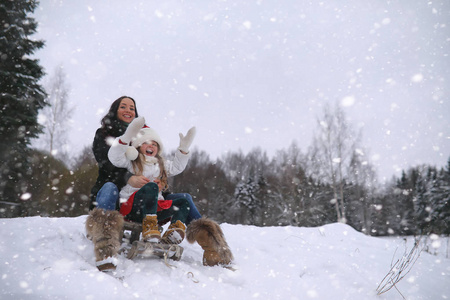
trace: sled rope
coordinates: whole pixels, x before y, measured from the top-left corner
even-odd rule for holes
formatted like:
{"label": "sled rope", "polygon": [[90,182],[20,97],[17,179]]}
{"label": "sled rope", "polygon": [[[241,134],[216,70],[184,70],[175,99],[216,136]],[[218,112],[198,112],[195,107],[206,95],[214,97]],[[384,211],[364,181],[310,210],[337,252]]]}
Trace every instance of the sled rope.
{"label": "sled rope", "polygon": [[234,272],[236,271],[236,269],[230,266],[222,266],[222,267],[230,270]]}
{"label": "sled rope", "polygon": [[194,274],[192,272],[188,272],[187,275],[187,277],[191,279],[194,283],[199,283],[199,280],[198,280],[194,278]]}
{"label": "sled rope", "polygon": [[[167,258],[168,260],[168,255],[170,251],[171,251],[174,246],[172,245],[168,250],[164,252],[164,262],[167,267],[172,268],[172,267],[176,268],[176,266],[174,265],[169,264]],[[176,253],[178,249],[175,246],[175,251]]]}
{"label": "sled rope", "polygon": [[[178,249],[176,246],[177,245],[172,245],[168,250],[164,252],[164,262],[167,267],[172,268],[177,268],[177,266],[169,264],[168,261],[168,257],[169,253],[172,249],[174,246],[177,253]],[[194,272],[188,272],[186,273],[188,278],[192,280],[195,283],[199,283],[199,280],[196,279],[193,273]]]}

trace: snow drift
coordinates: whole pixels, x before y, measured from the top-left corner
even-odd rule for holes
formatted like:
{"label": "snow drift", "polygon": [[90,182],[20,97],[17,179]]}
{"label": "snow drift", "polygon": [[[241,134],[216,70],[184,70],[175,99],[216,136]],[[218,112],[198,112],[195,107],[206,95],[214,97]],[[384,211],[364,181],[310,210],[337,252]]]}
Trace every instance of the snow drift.
{"label": "snow drift", "polygon": [[181,244],[185,249],[181,261],[168,261],[173,267],[167,267],[162,259],[137,259],[132,261],[119,256],[119,265],[115,277],[96,270],[93,244],[85,237],[84,226],[86,215],[75,218],[52,218],[32,217],[0,220],[0,233],[2,237],[0,244],[0,299],[151,299],[247,299],[403,299],[402,295],[408,299],[450,299],[450,260],[446,255],[448,241],[443,238],[436,238],[426,252],[424,250],[408,275],[397,284],[398,291],[394,289],[377,297],[377,287],[388,272],[393,261],[404,254],[412,245],[412,241],[405,242],[404,238],[378,238],[366,236],[343,224],[332,224],[315,228],[281,227],[261,227],[220,224],[235,257],[235,271],[218,267],[206,267],[202,265],[202,250],[198,244],[191,245],[185,241]]}

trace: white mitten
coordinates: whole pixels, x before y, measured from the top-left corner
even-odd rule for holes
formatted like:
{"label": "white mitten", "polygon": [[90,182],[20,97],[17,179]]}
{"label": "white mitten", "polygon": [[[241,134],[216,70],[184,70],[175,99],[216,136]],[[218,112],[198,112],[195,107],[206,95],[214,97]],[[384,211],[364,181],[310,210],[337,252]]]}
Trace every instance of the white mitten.
{"label": "white mitten", "polygon": [[138,157],[138,151],[135,147],[131,146],[130,145],[127,149],[125,154],[128,160],[133,161]]}
{"label": "white mitten", "polygon": [[133,140],[131,139],[135,138],[144,125],[145,121],[144,117],[138,117],[133,120],[128,126],[125,132],[120,138],[120,140],[124,143],[128,144]]}
{"label": "white mitten", "polygon": [[181,151],[185,153],[188,153],[191,145],[196,134],[196,127],[191,127],[193,128],[189,129],[185,137],[182,133],[179,133],[180,139],[180,144],[178,148]]}

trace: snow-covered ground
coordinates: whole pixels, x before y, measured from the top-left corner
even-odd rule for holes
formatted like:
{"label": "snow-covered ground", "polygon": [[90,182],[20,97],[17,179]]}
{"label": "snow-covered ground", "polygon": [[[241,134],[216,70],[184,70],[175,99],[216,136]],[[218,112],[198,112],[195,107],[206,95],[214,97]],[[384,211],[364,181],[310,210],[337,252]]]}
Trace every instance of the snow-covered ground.
{"label": "snow-covered ground", "polygon": [[[116,278],[96,270],[92,243],[85,237],[84,226],[86,215],[75,218],[49,218],[35,217],[0,220],[0,299],[224,299],[403,299],[399,292],[407,299],[450,299],[450,260],[447,256],[448,240],[436,238],[430,248],[436,255],[423,251],[408,275],[396,285],[399,291],[394,289],[377,297],[376,288],[389,271],[392,262],[402,257],[405,252],[405,240],[401,238],[382,238],[368,237],[343,224],[333,224],[315,228],[279,227],[261,227],[221,224],[229,245],[235,257],[235,271],[218,267],[205,267],[201,264],[202,250],[197,244],[181,243],[185,250],[181,261],[169,261],[174,267],[167,267],[162,259],[138,259],[131,261],[121,256]],[[406,247],[412,249],[410,241]]]}

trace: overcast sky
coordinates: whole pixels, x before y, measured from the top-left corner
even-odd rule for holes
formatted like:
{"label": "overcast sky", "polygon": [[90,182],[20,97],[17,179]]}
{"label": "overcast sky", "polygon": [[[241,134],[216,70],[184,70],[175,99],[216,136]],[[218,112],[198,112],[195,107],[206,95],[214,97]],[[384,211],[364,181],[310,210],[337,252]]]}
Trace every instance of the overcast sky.
{"label": "overcast sky", "polygon": [[136,99],[139,113],[160,133],[167,150],[178,146],[178,132],[185,132],[193,125],[197,126],[196,146],[210,154],[213,159],[228,151],[249,150],[260,145],[271,157],[279,149],[286,149],[295,139],[305,153],[312,141],[312,137],[325,103],[340,103],[355,129],[363,128],[363,146],[369,149],[371,162],[376,165],[380,175],[389,178],[403,169],[423,163],[444,166],[450,154],[450,1],[382,1],[378,0],[324,1],[241,1],[198,0],[194,1],[146,1],[42,0],[34,15],[40,26],[35,37],[46,40],[46,47],[35,53],[48,74],[52,74],[58,65],[63,65],[70,90],[70,101],[76,108],[69,137],[73,154],[91,144],[96,130],[113,100],[125,94]]}

